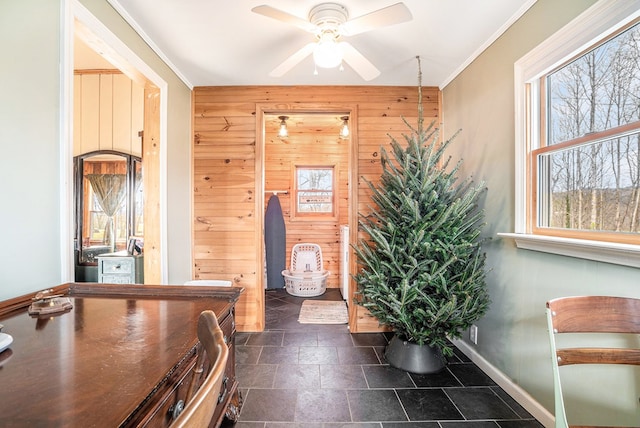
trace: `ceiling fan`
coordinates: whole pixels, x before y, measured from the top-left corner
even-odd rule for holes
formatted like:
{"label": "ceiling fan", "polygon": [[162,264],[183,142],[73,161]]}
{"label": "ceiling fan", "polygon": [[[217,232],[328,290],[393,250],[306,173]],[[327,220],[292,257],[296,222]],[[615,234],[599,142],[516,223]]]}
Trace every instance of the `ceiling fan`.
{"label": "ceiling fan", "polygon": [[347,8],[337,3],[321,3],[311,9],[307,20],[267,5],[258,6],[253,8],[253,12],[293,25],[315,35],[316,41],[307,44],[284,61],[269,74],[274,77],[281,77],[299,63],[312,54],[317,67],[330,68],[341,66],[343,60],[350,66],[366,81],[376,78],[381,72],[350,43],[340,40],[344,37],[356,35],[379,28],[412,20],[412,14],[404,4],[401,2],[349,20]]}

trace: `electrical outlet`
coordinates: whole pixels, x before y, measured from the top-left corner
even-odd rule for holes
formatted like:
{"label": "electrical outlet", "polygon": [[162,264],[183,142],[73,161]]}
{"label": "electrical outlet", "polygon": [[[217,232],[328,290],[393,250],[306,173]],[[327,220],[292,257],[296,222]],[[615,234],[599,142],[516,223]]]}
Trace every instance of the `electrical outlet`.
{"label": "electrical outlet", "polygon": [[472,325],[469,330],[470,340],[472,343],[477,344],[478,342],[478,328],[476,325]]}

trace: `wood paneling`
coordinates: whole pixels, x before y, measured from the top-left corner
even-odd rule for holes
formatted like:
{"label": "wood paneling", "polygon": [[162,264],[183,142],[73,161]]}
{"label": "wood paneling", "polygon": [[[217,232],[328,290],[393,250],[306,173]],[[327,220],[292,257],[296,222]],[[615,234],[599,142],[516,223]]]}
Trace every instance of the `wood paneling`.
{"label": "wood paneling", "polygon": [[[339,221],[304,223],[299,227],[292,222],[288,224],[287,252],[294,242],[317,242],[322,245],[326,268],[332,271],[329,287],[335,287],[339,278],[339,224],[351,224],[351,242],[357,239],[357,211],[364,213],[369,209],[369,190],[362,180],[362,176],[375,182],[380,174],[380,145],[388,146],[391,134],[401,141],[403,133],[409,133],[403,118],[412,125],[416,123],[418,94],[417,87],[367,86],[295,86],[289,87],[247,86],[243,87],[198,87],[194,89],[193,189],[194,273],[196,278],[229,279],[246,288],[238,303],[236,316],[238,329],[242,331],[261,331],[264,327],[264,302],[262,232],[264,209],[269,196],[265,190],[290,190],[291,164],[336,162],[339,166]],[[310,121],[305,116],[315,111],[331,112],[335,117],[351,112],[352,148],[336,137],[330,137],[328,124],[304,125]],[[425,124],[439,120],[441,107],[438,88],[422,88]],[[352,332],[374,331],[380,329],[376,320],[367,315],[363,308],[350,305],[350,327]],[[281,142],[267,129],[263,129],[263,117],[267,125],[279,114],[304,118],[290,122],[290,139]],[[290,211],[290,195],[279,195],[286,218]],[[355,272],[355,262],[351,256],[350,272]]]}
{"label": "wood paneling", "polygon": [[160,90],[156,87],[149,84],[144,90],[144,131],[142,145],[143,157],[144,217],[144,283],[149,284],[162,284],[161,236],[162,224],[160,215],[161,211],[160,142]]}
{"label": "wood paneling", "polygon": [[[123,110],[130,114],[130,106],[122,106],[121,110],[119,104],[115,104],[116,100],[113,94],[119,94],[123,92],[122,88],[114,88],[113,74],[106,75],[87,75],[86,78],[98,78],[99,89],[96,99],[98,102],[98,121],[97,128],[99,150],[115,150],[129,153],[129,145],[122,142],[121,133],[121,129],[128,125],[129,120],[125,119],[126,123],[121,124],[114,121],[114,113],[119,121],[123,119],[119,112]],[[91,137],[84,134],[83,143],[87,143],[92,144]],[[128,102],[118,97],[117,102]],[[92,108],[83,104],[83,113],[86,108]],[[89,89],[88,85],[83,85],[87,91]],[[91,92],[89,96],[95,96]],[[116,107],[114,110],[114,103]]]}
{"label": "wood paneling", "polygon": [[143,130],[144,107],[144,87],[136,84],[125,75],[119,72],[100,70],[76,70],[74,77],[74,156],[98,150],[114,150],[142,157],[142,143],[138,133]]}

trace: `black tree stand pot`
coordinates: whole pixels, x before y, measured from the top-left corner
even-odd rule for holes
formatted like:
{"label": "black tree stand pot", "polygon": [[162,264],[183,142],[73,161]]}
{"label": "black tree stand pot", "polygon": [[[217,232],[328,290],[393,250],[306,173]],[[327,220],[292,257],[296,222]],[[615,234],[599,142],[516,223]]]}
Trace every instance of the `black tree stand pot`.
{"label": "black tree stand pot", "polygon": [[426,345],[421,345],[411,342],[403,341],[394,335],[385,350],[385,360],[392,366],[412,373],[423,374],[435,373],[441,371],[446,365],[446,360],[440,349]]}

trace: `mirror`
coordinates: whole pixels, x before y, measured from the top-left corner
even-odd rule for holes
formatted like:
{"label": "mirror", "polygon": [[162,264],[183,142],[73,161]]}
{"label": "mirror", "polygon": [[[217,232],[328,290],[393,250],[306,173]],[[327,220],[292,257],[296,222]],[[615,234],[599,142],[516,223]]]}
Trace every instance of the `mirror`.
{"label": "mirror", "polygon": [[74,183],[76,210],[75,222],[76,272],[75,277],[76,282],[97,281],[97,276],[90,267],[97,266],[97,255],[126,250],[131,236],[144,236],[143,208],[142,163],[139,157],[115,151],[97,151],[74,157],[75,179]]}

